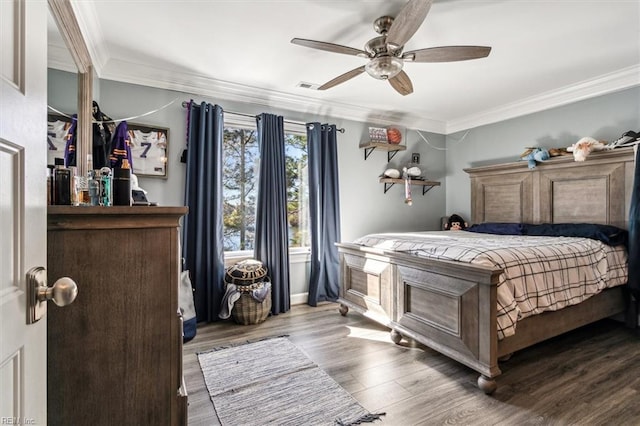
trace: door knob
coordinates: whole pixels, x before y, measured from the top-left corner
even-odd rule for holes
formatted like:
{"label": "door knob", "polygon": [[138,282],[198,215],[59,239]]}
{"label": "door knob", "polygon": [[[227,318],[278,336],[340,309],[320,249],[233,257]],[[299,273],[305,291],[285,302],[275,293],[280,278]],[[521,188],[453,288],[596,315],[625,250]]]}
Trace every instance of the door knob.
{"label": "door knob", "polygon": [[38,321],[46,313],[48,300],[52,300],[56,305],[62,307],[71,304],[75,299],[78,293],[78,289],[76,284],[70,277],[63,277],[57,280],[51,288],[47,284],[47,276],[46,269],[42,267],[33,267],[27,273],[27,324],[32,324]]}

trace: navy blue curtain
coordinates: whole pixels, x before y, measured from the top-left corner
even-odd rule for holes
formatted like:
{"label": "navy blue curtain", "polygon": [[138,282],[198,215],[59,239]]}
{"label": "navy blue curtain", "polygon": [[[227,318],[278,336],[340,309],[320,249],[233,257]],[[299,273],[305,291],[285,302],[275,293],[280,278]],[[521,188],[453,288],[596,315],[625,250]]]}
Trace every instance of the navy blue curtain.
{"label": "navy blue curtain", "polygon": [[290,309],[290,280],[288,251],[289,245],[287,210],[287,187],[285,161],[284,121],[282,116],[278,116],[263,113],[257,117],[257,133],[260,155],[259,184],[256,211],[256,223],[254,256],[267,267],[272,286],[272,306],[271,313],[275,315],[286,312]]}
{"label": "navy blue curtain", "polygon": [[187,159],[186,172],[185,205],[190,208],[183,221],[182,246],[185,269],[189,270],[194,290],[194,300],[197,321],[217,321],[224,291],[223,205],[222,186],[223,138],[223,111],[221,107],[203,102],[199,106],[190,101],[188,108]]}
{"label": "navy blue curtain", "polygon": [[635,165],[634,184],[632,194],[629,216],[629,248],[628,253],[629,279],[628,281],[629,287],[637,302],[640,298],[640,147],[635,152]]}
{"label": "navy blue curtain", "polygon": [[309,183],[309,200],[311,231],[311,259],[308,304],[315,307],[319,301],[336,301],[339,294],[339,255],[335,243],[340,241],[340,218],[336,126],[317,123],[307,123],[307,132]]}

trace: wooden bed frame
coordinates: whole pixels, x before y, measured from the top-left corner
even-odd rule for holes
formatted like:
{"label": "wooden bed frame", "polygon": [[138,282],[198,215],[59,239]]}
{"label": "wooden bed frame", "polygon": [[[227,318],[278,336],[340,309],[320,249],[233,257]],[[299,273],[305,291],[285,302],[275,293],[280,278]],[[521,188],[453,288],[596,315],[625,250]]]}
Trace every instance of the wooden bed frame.
{"label": "wooden bed frame", "polygon": [[[497,338],[496,293],[499,270],[464,263],[420,258],[407,254],[366,247],[350,243],[337,243],[341,261],[340,313],[345,316],[350,308],[390,328],[392,340],[397,344],[404,337],[413,339],[479,372],[478,385],[488,395],[497,389],[496,377],[501,374],[498,361],[521,349],[589,323],[626,312],[626,299],[622,286],[607,290],[577,305],[527,318],[518,322],[516,334],[501,340]],[[529,170],[525,161],[465,169],[471,180],[472,223],[493,222],[540,223],[596,223],[627,227],[634,168],[633,148],[624,148],[590,154],[585,162],[575,162],[572,156],[556,157]]]}

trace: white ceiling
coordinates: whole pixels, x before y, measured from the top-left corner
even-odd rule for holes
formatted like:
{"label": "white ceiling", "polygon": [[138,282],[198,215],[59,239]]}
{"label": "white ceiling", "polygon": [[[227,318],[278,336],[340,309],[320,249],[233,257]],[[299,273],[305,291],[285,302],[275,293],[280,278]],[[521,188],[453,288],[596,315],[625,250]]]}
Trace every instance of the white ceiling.
{"label": "white ceiling", "polygon": [[[171,1],[149,0],[123,1],[71,0],[99,77],[210,96],[224,106],[225,99],[361,121],[398,124],[445,134],[640,85],[640,0],[613,1],[435,0],[427,19],[405,46],[405,51],[445,45],[481,45],[493,47],[489,58],[449,63],[405,63],[404,69],[413,81],[414,93],[403,97],[384,81],[376,80],[365,73],[326,91],[318,91],[296,87],[299,82],[321,84],[366,63],[366,59],[291,45],[290,40],[295,37],[317,40],[363,49],[365,43],[376,35],[372,21],[383,15],[396,16],[406,0],[289,0],[269,1],[175,0]],[[61,40],[50,30],[50,67],[69,69]]]}

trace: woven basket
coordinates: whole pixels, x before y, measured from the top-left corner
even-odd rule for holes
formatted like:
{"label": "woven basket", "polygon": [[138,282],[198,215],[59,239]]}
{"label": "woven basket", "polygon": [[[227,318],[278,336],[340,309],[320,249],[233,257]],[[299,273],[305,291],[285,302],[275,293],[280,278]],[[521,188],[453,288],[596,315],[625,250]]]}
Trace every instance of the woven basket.
{"label": "woven basket", "polygon": [[269,286],[265,299],[261,302],[256,301],[251,295],[251,290],[264,287],[264,283],[255,283],[248,286],[237,286],[238,291],[241,293],[240,297],[233,306],[231,314],[235,322],[242,325],[249,325],[262,323],[268,316],[271,310],[272,305],[271,292],[271,287]]}
{"label": "woven basket", "polygon": [[239,262],[227,269],[225,275],[225,283],[234,283],[241,294],[239,299],[235,303],[232,309],[231,315],[236,323],[244,325],[258,324],[264,321],[268,316],[272,307],[271,292],[271,285],[268,286],[267,296],[261,303],[252,297],[252,291],[258,289],[262,289],[269,280],[266,267],[260,261],[253,259],[248,259]]}

